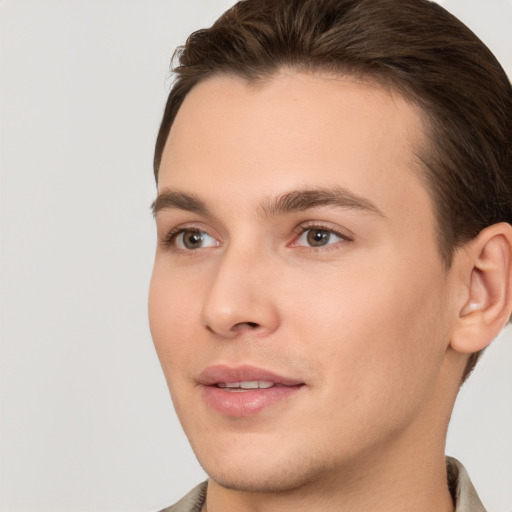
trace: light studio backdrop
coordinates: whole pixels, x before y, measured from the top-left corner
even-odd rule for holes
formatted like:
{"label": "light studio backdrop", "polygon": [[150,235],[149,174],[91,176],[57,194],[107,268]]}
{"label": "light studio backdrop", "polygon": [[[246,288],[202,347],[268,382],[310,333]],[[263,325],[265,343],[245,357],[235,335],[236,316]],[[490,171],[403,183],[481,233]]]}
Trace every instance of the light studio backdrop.
{"label": "light studio backdrop", "polygon": [[[155,192],[152,170],[153,143],[170,83],[168,68],[170,55],[192,30],[210,25],[233,1],[223,0],[0,0],[1,330],[0,389],[0,509],[4,512],[150,512],[171,504],[205,477],[194,457],[176,419],[153,347],[147,321],[146,300],[155,243],[154,227],[149,208]],[[512,335],[505,331],[490,348],[458,399],[449,434],[447,452],[463,461],[490,512],[512,512]],[[512,74],[512,0],[445,0],[443,4],[469,25],[493,50]]]}

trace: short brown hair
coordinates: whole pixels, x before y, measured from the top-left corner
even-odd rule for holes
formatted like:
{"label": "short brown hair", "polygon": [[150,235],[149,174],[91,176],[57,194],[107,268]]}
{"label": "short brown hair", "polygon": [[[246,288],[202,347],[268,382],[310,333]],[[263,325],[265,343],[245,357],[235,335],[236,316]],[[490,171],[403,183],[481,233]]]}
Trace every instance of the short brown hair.
{"label": "short brown hair", "polygon": [[[488,48],[462,23],[436,3],[426,0],[242,0],[227,11],[209,28],[194,32],[176,53],[176,77],[166,105],[155,148],[154,171],[157,180],[162,153],[174,119],[186,95],[198,83],[215,75],[225,74],[239,76],[251,82],[268,79],[284,66],[303,71],[319,70],[363,78],[390,87],[421,107],[427,118],[428,149],[419,153],[424,169],[423,178],[432,197],[437,219],[437,236],[441,255],[449,268],[455,249],[476,236],[485,227],[501,221],[512,223],[512,88],[505,72]],[[465,376],[469,374],[478,359],[479,352],[470,358]]]}

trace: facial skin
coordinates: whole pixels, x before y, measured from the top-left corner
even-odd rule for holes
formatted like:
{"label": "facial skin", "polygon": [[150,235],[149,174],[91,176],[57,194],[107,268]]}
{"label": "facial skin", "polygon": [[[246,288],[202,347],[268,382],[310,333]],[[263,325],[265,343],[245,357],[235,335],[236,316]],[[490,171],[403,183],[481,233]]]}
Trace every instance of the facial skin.
{"label": "facial skin", "polygon": [[[422,117],[418,109],[389,91],[351,79],[283,71],[266,83],[253,85],[233,77],[216,77],[199,84],[189,93],[177,116],[165,148],[159,174],[158,192],[163,197],[170,191],[192,195],[200,205],[176,195],[156,202],[158,241],[149,305],[152,336],[181,423],[201,464],[209,474],[208,511],[213,512],[230,501],[240,506],[270,496],[283,499],[278,510],[285,510],[292,494],[316,495],[315,504],[329,510],[386,510],[384,494],[391,486],[397,510],[435,510],[452,510],[443,469],[444,434],[464,364],[450,360],[449,341],[461,299],[456,283],[457,264],[446,270],[437,246],[432,201],[420,178],[421,170],[415,153],[424,141]],[[206,400],[200,375],[213,364],[231,368],[247,364],[302,383],[301,387],[286,398],[245,416],[220,413]],[[321,204],[279,205],[278,199],[295,191],[312,191],[302,196]],[[343,204],[324,204],[318,190],[343,192]],[[322,501],[327,489],[338,489],[337,506]],[[402,481],[418,483],[413,493],[402,487]],[[359,495],[364,480],[367,497]],[[371,503],[378,494],[380,507]],[[201,232],[203,242],[193,237]]]}

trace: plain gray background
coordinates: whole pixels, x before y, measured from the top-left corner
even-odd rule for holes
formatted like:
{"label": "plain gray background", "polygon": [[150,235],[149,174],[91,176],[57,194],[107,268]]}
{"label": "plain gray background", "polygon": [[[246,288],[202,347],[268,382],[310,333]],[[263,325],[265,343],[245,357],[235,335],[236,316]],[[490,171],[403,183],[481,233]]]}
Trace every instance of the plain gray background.
{"label": "plain gray background", "polygon": [[[171,52],[193,30],[208,25],[233,2],[226,0],[0,0],[0,122],[1,214],[0,509],[5,512],[154,511],[170,504],[204,478],[175,417],[150,337],[147,321],[146,300],[155,242],[154,228],[149,208],[155,192],[151,164],[155,136],[170,82],[168,68]],[[506,331],[491,347],[457,401],[446,450],[464,462],[489,512],[512,512],[512,334]],[[512,75],[512,0],[444,0],[444,5],[465,21],[492,48]]]}

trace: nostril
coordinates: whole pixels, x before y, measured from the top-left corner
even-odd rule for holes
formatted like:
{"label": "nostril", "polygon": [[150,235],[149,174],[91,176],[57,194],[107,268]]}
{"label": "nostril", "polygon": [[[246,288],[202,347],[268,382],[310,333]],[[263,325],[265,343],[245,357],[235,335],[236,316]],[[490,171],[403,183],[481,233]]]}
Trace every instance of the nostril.
{"label": "nostril", "polygon": [[252,329],[258,328],[259,326],[259,324],[254,322],[240,322],[235,325],[234,328],[238,329],[242,329],[245,327]]}
{"label": "nostril", "polygon": [[[245,331],[252,331],[260,328],[262,326],[258,323],[254,322],[240,322],[235,324],[229,328],[229,332],[233,335],[239,334]],[[224,332],[223,330],[216,330],[214,326],[209,325],[205,325],[205,327],[210,333],[215,334],[228,335],[228,331]]]}

